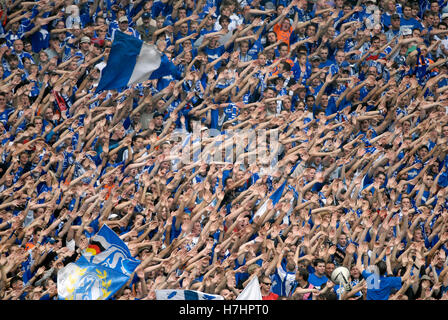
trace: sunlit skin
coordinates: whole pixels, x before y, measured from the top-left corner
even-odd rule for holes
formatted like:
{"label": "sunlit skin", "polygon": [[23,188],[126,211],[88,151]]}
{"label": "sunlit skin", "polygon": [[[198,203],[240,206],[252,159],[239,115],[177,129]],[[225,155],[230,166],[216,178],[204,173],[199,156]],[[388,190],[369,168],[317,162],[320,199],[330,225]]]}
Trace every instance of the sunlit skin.
{"label": "sunlit skin", "polygon": [[[3,300],[60,300],[60,271],[90,252],[100,228],[108,226],[141,264],[131,272],[133,280],[112,293],[112,300],[157,300],[156,290],[190,290],[222,296],[226,300],[235,300],[256,274],[263,300],[369,300],[375,296],[390,300],[446,300],[448,229],[446,225],[446,160],[448,136],[446,78],[444,4],[431,0],[421,13],[420,4],[393,0],[359,2],[360,8],[344,0],[310,2],[303,0],[272,4],[264,1],[208,3],[188,0],[163,4],[152,0],[140,3],[123,0],[107,6],[65,0],[60,3],[42,0],[35,5],[4,0],[8,11],[2,47],[0,106],[0,269],[4,271],[0,294]],[[146,30],[144,50],[152,48],[170,68],[168,74],[153,78],[145,74],[134,83],[96,91],[114,61],[113,32],[139,31]],[[375,292],[366,282],[373,264],[385,271],[382,284],[395,282],[393,288]],[[348,269],[352,292],[346,292],[331,279],[332,272],[341,265]],[[129,44],[120,65],[113,68],[123,76],[137,58]],[[423,25],[401,35],[403,21],[412,18]],[[101,294],[112,278],[90,283]],[[26,269],[29,261],[35,261],[29,273]]]}

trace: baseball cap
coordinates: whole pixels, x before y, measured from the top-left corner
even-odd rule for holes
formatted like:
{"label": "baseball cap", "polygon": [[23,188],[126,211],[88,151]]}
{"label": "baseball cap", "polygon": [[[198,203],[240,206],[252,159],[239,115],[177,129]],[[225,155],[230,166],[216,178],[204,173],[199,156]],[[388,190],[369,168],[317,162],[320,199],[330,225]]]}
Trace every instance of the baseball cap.
{"label": "baseball cap", "polygon": [[163,117],[163,114],[157,111],[155,111],[154,115],[153,113],[153,118],[159,117],[159,116]]}
{"label": "baseball cap", "polygon": [[442,20],[443,19],[444,19],[448,18],[448,12],[444,13],[441,15]]}
{"label": "baseball cap", "polygon": [[409,47],[406,53],[406,56],[410,54],[412,52],[417,49],[417,46],[413,45]]}
{"label": "baseball cap", "polygon": [[149,19],[151,16],[149,12],[144,12],[142,15],[142,19]]}
{"label": "baseball cap", "polygon": [[274,2],[269,2],[271,1],[265,3],[265,7],[268,11],[269,10],[275,9],[275,7],[273,3]]}
{"label": "baseball cap", "polygon": [[88,43],[90,42],[90,38],[87,36],[83,36],[80,41],[80,43]]}
{"label": "baseball cap", "polygon": [[395,20],[396,19],[400,19],[400,15],[396,13],[395,13],[391,15],[391,19]]}
{"label": "baseball cap", "polygon": [[321,59],[319,55],[313,55],[310,60],[313,61],[320,61]]}
{"label": "baseball cap", "polygon": [[120,22],[128,22],[128,20],[127,16],[121,16],[118,21],[118,22],[122,23]]}
{"label": "baseball cap", "polygon": [[433,279],[432,279],[427,275],[426,274],[422,276],[420,280],[423,281],[424,280],[428,280],[432,282],[433,282]]}

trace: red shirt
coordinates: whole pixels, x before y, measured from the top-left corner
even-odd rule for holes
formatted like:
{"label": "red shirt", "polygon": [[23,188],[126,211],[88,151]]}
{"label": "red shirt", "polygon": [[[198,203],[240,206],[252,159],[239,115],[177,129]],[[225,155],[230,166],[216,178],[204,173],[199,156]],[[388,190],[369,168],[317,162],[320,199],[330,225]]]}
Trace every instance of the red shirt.
{"label": "red shirt", "polygon": [[278,297],[280,297],[276,294],[272,292],[270,292],[269,295],[265,296],[262,296],[262,300],[278,300]]}

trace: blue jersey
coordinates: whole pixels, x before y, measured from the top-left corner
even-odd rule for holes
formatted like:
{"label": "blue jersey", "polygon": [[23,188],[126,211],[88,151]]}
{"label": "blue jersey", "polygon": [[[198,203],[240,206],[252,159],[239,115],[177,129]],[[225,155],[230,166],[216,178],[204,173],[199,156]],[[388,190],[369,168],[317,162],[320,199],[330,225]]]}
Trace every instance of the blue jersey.
{"label": "blue jersey", "polygon": [[406,29],[411,29],[409,30],[417,29],[422,30],[423,28],[423,27],[420,22],[413,18],[405,19],[407,18],[401,17],[400,22],[400,30],[402,31]]}
{"label": "blue jersey", "polygon": [[[225,49],[223,45],[220,46],[212,49],[207,46],[202,50],[207,54],[208,60],[209,64],[210,63],[222,56],[225,51]],[[217,69],[220,67],[221,63],[222,62],[218,62],[215,66],[215,69]]]}
{"label": "blue jersey", "polygon": [[308,282],[313,285],[316,289],[320,290],[324,284],[328,281],[328,278],[324,275],[320,277],[318,276],[314,273],[313,273],[309,275]]}
{"label": "blue jersey", "polygon": [[289,297],[292,292],[292,290],[295,284],[295,272],[289,272],[285,270],[281,265],[276,271],[272,278],[272,284],[271,291],[280,296]]}
{"label": "blue jersey", "polygon": [[6,111],[0,112],[0,120],[5,126],[6,127],[8,120],[10,116],[14,111],[14,109],[12,108],[8,108],[4,110]]}
{"label": "blue jersey", "polygon": [[44,28],[41,28],[40,30],[34,33],[31,37],[32,50],[37,53],[49,47],[49,43],[50,35],[48,31]]}
{"label": "blue jersey", "polygon": [[366,279],[367,283],[367,291],[366,300],[388,300],[392,289],[400,289],[402,285],[401,282],[401,277],[389,277],[379,276],[369,272],[363,270],[362,275]]}

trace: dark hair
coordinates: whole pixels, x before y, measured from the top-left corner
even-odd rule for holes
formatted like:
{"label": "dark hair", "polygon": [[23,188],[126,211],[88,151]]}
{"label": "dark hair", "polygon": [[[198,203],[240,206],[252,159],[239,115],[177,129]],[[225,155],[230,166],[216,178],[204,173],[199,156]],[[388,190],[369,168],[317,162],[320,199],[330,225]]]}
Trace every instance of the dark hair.
{"label": "dark hair", "polygon": [[324,263],[325,265],[325,262],[322,258],[318,258],[313,261],[313,266],[316,266],[320,263]]}
{"label": "dark hair", "polygon": [[309,24],[306,28],[307,31],[310,27],[314,27],[315,30],[319,29],[318,28],[316,24],[313,23]]}
{"label": "dark hair", "polygon": [[428,17],[433,16],[433,13],[429,11],[425,11],[423,14],[423,18],[427,18]]}
{"label": "dark hair", "polygon": [[287,48],[288,46],[289,45],[285,42],[281,42],[278,46],[279,51],[281,48],[286,46]]}
{"label": "dark hair", "polygon": [[299,59],[303,57],[304,57],[308,56],[304,53],[300,52],[297,53],[297,58]]}
{"label": "dark hair", "polygon": [[302,45],[297,48],[297,52],[307,52],[307,50],[306,46]]}
{"label": "dark hair", "polygon": [[379,261],[376,265],[378,269],[380,276],[384,276],[386,274],[387,270],[387,266],[385,261]]}
{"label": "dark hair", "polygon": [[402,6],[404,10],[405,7],[408,7],[412,9],[412,5],[411,2],[406,1]]}
{"label": "dark hair", "polygon": [[272,90],[276,95],[277,91],[274,87],[268,86],[265,90],[265,91],[270,90]]}
{"label": "dark hair", "polygon": [[338,300],[337,294],[333,291],[328,291],[324,293],[325,294],[319,295],[319,300]]}
{"label": "dark hair", "polygon": [[231,21],[229,17],[225,15],[221,15],[221,16],[219,20],[219,24],[220,24],[225,21],[226,21],[230,23]]}
{"label": "dark hair", "polygon": [[14,275],[11,280],[11,282],[10,280],[11,285],[17,282],[22,281],[21,277],[17,275]]}
{"label": "dark hair", "polygon": [[386,179],[386,174],[382,171],[380,171],[376,173],[375,177],[380,177],[378,176],[383,175]]}
{"label": "dark hair", "polygon": [[270,277],[266,275],[262,276],[260,280],[262,281],[260,282],[265,282],[266,280],[270,280]]}
{"label": "dark hair", "polygon": [[291,66],[288,62],[284,61],[280,64],[282,64],[283,70],[287,72],[291,71]]}
{"label": "dark hair", "polygon": [[18,55],[17,57],[15,54],[11,54],[5,57],[8,63],[9,62],[14,60],[19,61]]}
{"label": "dark hair", "polygon": [[134,135],[132,138],[132,142],[134,142],[139,138],[145,139],[144,138],[142,135],[136,134],[138,135]]}
{"label": "dark hair", "polygon": [[298,269],[297,274],[301,276],[304,280],[304,281],[308,281],[309,273],[306,269],[301,267],[301,268]]}

